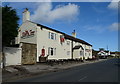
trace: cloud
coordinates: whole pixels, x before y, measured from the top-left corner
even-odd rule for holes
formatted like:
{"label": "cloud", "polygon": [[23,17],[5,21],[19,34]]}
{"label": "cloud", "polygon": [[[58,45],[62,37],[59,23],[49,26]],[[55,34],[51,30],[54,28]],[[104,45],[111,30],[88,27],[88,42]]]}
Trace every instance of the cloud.
{"label": "cloud", "polygon": [[108,6],[109,9],[116,10],[118,9],[118,1],[120,1],[120,0],[112,0],[110,4]]}
{"label": "cloud", "polygon": [[64,5],[57,5],[54,9],[52,3],[48,2],[43,3],[45,2],[41,3],[40,3],[38,7],[34,12],[35,13],[31,15],[31,20],[37,22],[47,22],[48,23],[53,22],[57,20],[60,20],[71,21],[75,19],[79,13],[79,9],[80,7],[74,4],[68,3],[70,4]]}
{"label": "cloud", "polygon": [[104,26],[106,25],[85,25],[84,28],[88,31],[94,31],[98,33],[103,33],[105,31],[109,31],[107,30],[112,31],[118,31],[120,26],[120,23],[115,22],[109,25]]}
{"label": "cloud", "polygon": [[116,23],[111,24],[108,28],[112,31],[118,31],[119,28],[117,27],[120,26],[120,23],[114,22]]}
{"label": "cloud", "polygon": [[87,25],[83,27],[88,31],[94,31],[98,33],[103,33],[106,29],[106,27],[102,25]]}

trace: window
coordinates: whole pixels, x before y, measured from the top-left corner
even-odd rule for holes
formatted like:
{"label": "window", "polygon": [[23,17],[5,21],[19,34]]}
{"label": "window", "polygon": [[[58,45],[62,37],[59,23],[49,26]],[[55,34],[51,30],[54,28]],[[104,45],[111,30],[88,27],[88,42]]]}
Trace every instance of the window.
{"label": "window", "polygon": [[53,55],[53,48],[51,48],[51,55]]}
{"label": "window", "polygon": [[56,40],[56,34],[54,34],[54,40]]}
{"label": "window", "polygon": [[56,55],[56,48],[54,48],[54,55]]}
{"label": "window", "polygon": [[70,41],[67,41],[67,45],[70,45]]}
{"label": "window", "polygon": [[53,48],[49,47],[48,50],[48,54],[52,56],[55,55],[56,55],[56,48]]}
{"label": "window", "polygon": [[50,47],[48,47],[48,55],[52,54],[50,52]]}
{"label": "window", "polygon": [[49,40],[50,38],[50,31],[49,33]]}
{"label": "window", "polygon": [[90,52],[89,55],[90,57]]}
{"label": "window", "polygon": [[54,33],[49,32],[49,39],[56,40],[56,34]]}
{"label": "window", "polygon": [[80,56],[82,56],[83,55],[83,51],[80,51]]}
{"label": "window", "polygon": [[70,51],[67,51],[67,55],[70,55]]}

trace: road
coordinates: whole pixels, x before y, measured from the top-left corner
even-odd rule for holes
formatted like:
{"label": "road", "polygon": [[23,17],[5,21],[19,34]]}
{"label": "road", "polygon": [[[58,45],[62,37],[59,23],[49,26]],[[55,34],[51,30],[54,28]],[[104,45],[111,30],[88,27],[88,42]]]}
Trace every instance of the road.
{"label": "road", "polygon": [[46,74],[40,75],[33,77],[25,79],[14,81],[15,82],[118,82],[118,69],[120,66],[120,64],[118,64],[118,59],[110,59],[108,60],[107,60],[95,63],[83,65],[75,67],[65,70],[61,70],[57,72],[51,72]]}

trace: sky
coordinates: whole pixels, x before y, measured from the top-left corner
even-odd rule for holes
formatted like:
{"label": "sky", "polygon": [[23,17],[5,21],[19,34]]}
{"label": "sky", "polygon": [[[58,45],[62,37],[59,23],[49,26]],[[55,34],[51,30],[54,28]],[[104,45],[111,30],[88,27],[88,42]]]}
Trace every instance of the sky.
{"label": "sky", "polygon": [[18,22],[20,26],[22,23],[22,13],[26,7],[27,8],[28,8],[31,14],[30,13],[31,17],[30,20],[37,23],[44,25],[49,27],[60,31],[65,33],[69,35],[75,30],[78,38],[87,42],[93,45],[93,49],[95,50],[99,50],[99,48],[103,48],[107,49],[107,45],[108,46],[108,50],[113,51],[118,51],[118,25],[120,24],[118,20],[118,2],[6,2],[2,3],[2,7],[3,6],[7,5],[11,7],[17,11],[17,15],[21,18],[20,19]]}

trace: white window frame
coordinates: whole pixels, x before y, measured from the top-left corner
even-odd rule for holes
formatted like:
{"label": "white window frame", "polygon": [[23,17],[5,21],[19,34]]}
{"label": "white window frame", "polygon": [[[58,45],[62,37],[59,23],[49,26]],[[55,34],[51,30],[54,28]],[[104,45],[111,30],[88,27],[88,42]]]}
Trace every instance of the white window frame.
{"label": "white window frame", "polygon": [[83,51],[80,51],[80,56],[83,56]]}
{"label": "white window frame", "polygon": [[89,52],[89,57],[91,55]]}
{"label": "white window frame", "polygon": [[[52,56],[56,55],[56,48],[50,47],[48,47],[48,55]],[[52,53],[53,53],[53,54],[52,55]]]}
{"label": "white window frame", "polygon": [[67,45],[70,45],[70,41],[67,41]]}
{"label": "white window frame", "polygon": [[48,35],[49,39],[56,40],[56,34],[51,32],[50,31]]}

